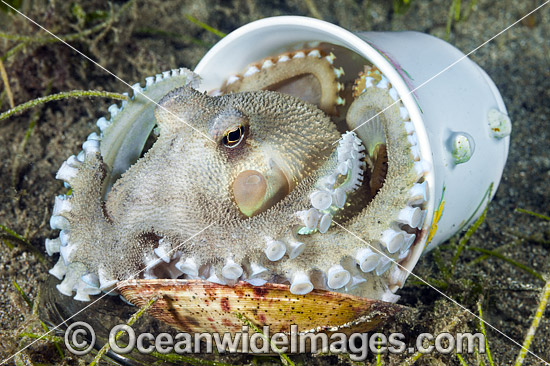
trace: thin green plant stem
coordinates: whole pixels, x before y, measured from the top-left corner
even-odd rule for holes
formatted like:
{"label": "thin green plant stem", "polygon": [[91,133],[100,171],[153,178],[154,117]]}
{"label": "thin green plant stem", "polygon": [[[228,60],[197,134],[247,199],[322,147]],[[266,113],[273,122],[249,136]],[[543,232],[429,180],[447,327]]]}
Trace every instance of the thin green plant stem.
{"label": "thin green plant stem", "polygon": [[37,112],[33,117],[25,134],[24,138],[22,142],[21,150],[24,150],[24,148],[36,126],[37,121],[39,117],[39,113],[37,110]]}
{"label": "thin green plant stem", "polygon": [[22,338],[25,337],[33,339],[37,339],[46,340],[46,341],[55,343],[64,344],[64,340],[62,337],[47,335],[41,335],[25,332],[27,333],[20,333],[18,336]]}
{"label": "thin green plant stem", "polygon": [[188,20],[209,32],[210,32],[216,35],[221,38],[225,37],[227,34],[218,30],[199,20],[189,14],[185,14],[185,16]]}
{"label": "thin green plant stem", "polygon": [[295,365],[286,354],[279,349],[275,344],[271,342],[271,340],[266,337],[258,327],[243,315],[239,313],[235,313],[236,317],[246,325],[253,329],[257,333],[261,334],[262,338],[270,343],[271,349],[276,351],[279,355],[283,364],[291,366],[295,366]]}
{"label": "thin green plant stem", "polygon": [[33,305],[33,304],[29,297],[27,296],[18,284],[14,278],[13,283],[13,284],[16,289],[19,293],[23,299],[32,311]]}
{"label": "thin green plant stem", "polygon": [[[382,357],[381,352],[377,352],[376,359],[376,366],[383,366]],[[382,348],[381,347],[381,345],[378,345],[378,349]],[[380,340],[380,338],[376,338],[379,340]]]}
{"label": "thin green plant stem", "polygon": [[468,230],[460,240],[458,243],[458,246],[451,262],[451,275],[454,274],[456,268],[456,264],[460,255],[466,246],[466,245],[472,236],[483,222],[485,218],[487,210],[484,210],[480,217],[476,221]]}
{"label": "thin green plant stem", "polygon": [[464,366],[468,366],[463,357],[458,353],[456,353],[457,358],[458,358],[461,365]]}
{"label": "thin green plant stem", "polygon": [[456,0],[453,0],[448,12],[446,24],[445,39],[448,41],[450,37],[451,29],[452,24],[455,11],[456,4]]}
{"label": "thin green plant stem", "polygon": [[465,220],[461,223],[459,231],[460,231],[470,223],[477,214],[478,210],[482,207],[485,201],[486,198],[487,200],[487,205],[490,201],[490,195],[491,195],[494,183],[492,182],[489,186],[485,192],[484,196],[483,196],[478,205],[474,211],[467,220]]}
{"label": "thin green plant stem", "polygon": [[401,15],[406,13],[406,12],[409,8],[411,4],[411,0],[393,0],[393,10],[396,14],[400,14]]}
{"label": "thin green plant stem", "polygon": [[[493,248],[493,252],[501,252],[514,246],[519,244],[522,240],[515,240],[510,243],[504,244],[494,249]],[[469,267],[477,264],[485,260],[490,257],[492,256],[488,254],[484,254],[472,260],[465,265]]]}
{"label": "thin green plant stem", "polygon": [[[8,240],[9,239],[4,238],[0,239],[1,242],[5,244],[8,248],[8,249],[12,250],[16,247]],[[1,238],[1,234],[0,236]]]}
{"label": "thin green plant stem", "polygon": [[[0,224],[0,238],[3,242],[10,241],[14,241],[22,245],[34,253],[37,258],[44,266],[48,267],[48,262],[40,251],[36,248],[24,237],[12,230],[5,226]],[[7,246],[11,249],[15,248],[12,246]]]}
{"label": "thin green plant stem", "polygon": [[0,60],[4,61],[23,49],[28,45],[32,44],[36,45],[59,42],[61,40],[68,42],[80,39],[96,32],[110,25],[117,20],[119,16],[135,2],[135,0],[131,0],[126,3],[116,12],[103,22],[83,31],[66,35],[59,36],[59,39],[50,35],[42,37],[21,36],[4,33],[0,33],[0,38],[2,38],[19,41],[21,42],[6,52],[0,59]]}
{"label": "thin green plant stem", "polygon": [[467,231],[464,235],[459,242],[458,247],[452,260],[451,265],[451,275],[454,273],[459,256],[471,237],[477,230],[484,221],[486,217],[487,211],[489,206],[489,202],[491,195],[493,183],[491,183],[483,198],[483,201],[487,196],[487,203],[481,215]]}
{"label": "thin green plant stem", "polygon": [[31,42],[38,38],[36,37],[28,36],[13,34],[2,32],[0,32],[0,38],[2,38],[13,41],[27,42]]}
{"label": "thin green plant stem", "polygon": [[45,103],[70,98],[93,97],[98,97],[115,99],[120,100],[128,100],[128,97],[122,94],[116,93],[99,91],[89,90],[86,91],[82,90],[73,90],[73,91],[54,94],[28,101],[0,114],[0,121],[10,117],[15,114]]}
{"label": "thin green plant stem", "polygon": [[459,21],[460,20],[461,4],[461,0],[454,0],[455,7],[454,12],[454,19],[455,21]]}
{"label": "thin green plant stem", "polygon": [[9,59],[10,57],[14,55],[18,52],[24,49],[27,45],[27,43],[23,43],[25,42],[21,43],[20,43],[11,48],[1,57],[0,56],[0,60],[5,61]]}
{"label": "thin green plant stem", "polygon": [[[58,41],[55,37],[51,36],[37,37],[16,35],[0,32],[0,38],[18,41],[28,44],[34,43],[41,44],[50,43],[54,43]],[[75,33],[64,35],[59,36],[60,39],[66,41],[73,41],[89,35],[95,33],[103,28],[109,24],[109,19],[91,28]]]}
{"label": "thin green plant stem", "polygon": [[[37,319],[43,329],[46,333],[44,334],[49,334],[50,330],[44,322],[38,318],[39,303],[40,295],[40,287],[33,303],[29,297],[25,294],[14,279],[14,285],[25,301],[32,311],[32,315],[33,319]],[[57,339],[49,338],[54,336],[47,336],[43,337],[35,335],[29,332],[24,333],[19,333],[17,337],[24,337],[36,339],[44,339],[54,344],[54,345],[62,360],[64,358],[64,354],[59,344],[61,342],[56,342],[56,340],[62,339],[58,336]]]}
{"label": "thin green plant stem", "polygon": [[477,4],[477,0],[471,0],[468,7],[467,7],[465,12],[464,13],[462,17],[463,21],[465,19],[468,19],[471,14],[473,10],[476,6]]}
{"label": "thin green plant stem", "polygon": [[[13,56],[27,47],[27,46],[32,45],[36,46],[59,42],[57,38],[50,36],[37,38],[29,37],[24,37],[27,39],[17,44],[8,50],[0,59],[1,61],[5,61],[9,59]],[[78,33],[77,33],[64,36],[60,36],[60,39],[66,41],[66,42],[75,40],[97,31],[97,29],[91,29]],[[106,26],[102,23],[100,29]]]}
{"label": "thin green plant stem", "polygon": [[27,239],[22,236],[14,231],[3,225],[0,225],[0,230],[1,230],[5,232],[15,239],[24,243],[27,245],[31,245],[27,240]]}
{"label": "thin green plant stem", "polygon": [[308,9],[312,16],[316,18],[321,20],[323,19],[320,13],[317,8],[317,7],[313,1],[314,0],[305,0],[305,3]]}
{"label": "thin green plant stem", "polygon": [[485,363],[477,347],[477,345],[474,349],[474,353],[476,357],[477,363],[478,361],[478,366],[485,366]]}
{"label": "thin green plant stem", "polygon": [[516,208],[515,211],[521,213],[529,214],[529,215],[549,221],[550,221],[550,216],[548,216],[531,211],[524,209],[520,208]]}
{"label": "thin green plant stem", "polygon": [[423,281],[411,279],[407,283],[418,286],[429,286],[425,283],[427,282],[430,286],[431,285],[439,289],[444,291],[445,290],[449,287],[449,283],[443,280],[439,280],[434,278],[424,277],[425,282]]}
{"label": "thin green plant stem", "polygon": [[550,297],[550,277],[546,282],[544,287],[540,298],[539,305],[536,311],[530,327],[524,340],[522,348],[519,353],[514,366],[519,366],[523,365],[523,362],[533,340],[538,327],[546,309],[549,297]]}
{"label": "thin green plant stem", "polygon": [[3,63],[1,59],[0,62],[0,75],[2,79],[6,93],[10,106],[11,109],[15,106],[12,92],[10,86],[8,76]]}
{"label": "thin green plant stem", "polygon": [[490,255],[503,260],[527,272],[540,280],[545,281],[544,277],[539,273],[531,268],[508,257],[498,252],[477,247],[468,246],[466,249],[479,252]]}
{"label": "thin green plant stem", "polygon": [[452,279],[452,275],[449,270],[447,263],[443,260],[441,256],[441,252],[440,248],[435,248],[432,257],[435,263],[443,277],[445,283],[449,284]]}
{"label": "thin green plant stem", "polygon": [[400,365],[401,366],[411,366],[415,364],[417,360],[423,356],[425,354],[418,351],[417,351],[410,357],[409,357],[403,361]]}
{"label": "thin green plant stem", "polygon": [[[65,357],[63,352],[60,346],[57,342],[54,342],[54,344],[58,353],[59,354],[61,359],[63,359]],[[40,319],[40,323],[43,329],[46,333],[49,333],[50,331],[49,327],[42,321]]]}
{"label": "thin green plant stem", "polygon": [[477,3],[477,0],[471,0],[467,8],[465,8],[465,11],[462,11],[462,5],[461,0],[453,0],[447,17],[446,28],[446,39],[448,40],[450,36],[452,24],[469,18],[470,15]]}
{"label": "thin green plant stem", "polygon": [[485,328],[483,320],[482,322],[483,316],[482,307],[480,302],[479,301],[477,305],[478,307],[478,312],[480,320],[479,321],[479,325],[481,332],[484,336],[485,342],[485,348],[487,359],[488,359],[491,366],[495,366],[490,349],[488,341],[487,334]]}
{"label": "thin green plant stem", "polygon": [[[129,319],[126,324],[131,327],[159,298],[163,295],[155,295],[143,306],[133,315]],[[110,342],[107,342],[100,350],[93,360],[88,366],[95,366],[101,359],[110,349]],[[115,335],[114,340],[115,342],[125,333],[122,329]]]}
{"label": "thin green plant stem", "polygon": [[451,275],[454,274],[459,257],[471,237],[483,222],[486,217],[486,209],[474,224],[468,230],[464,235],[459,242],[456,252],[452,259],[451,264]]}

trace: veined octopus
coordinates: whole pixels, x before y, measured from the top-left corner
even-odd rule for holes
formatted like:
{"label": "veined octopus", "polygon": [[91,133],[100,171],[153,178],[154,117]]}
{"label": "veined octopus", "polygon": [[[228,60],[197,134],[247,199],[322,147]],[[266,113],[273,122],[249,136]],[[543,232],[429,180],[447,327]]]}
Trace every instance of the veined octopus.
{"label": "veined octopus", "polygon": [[[45,240],[48,254],[60,253],[59,261],[49,272],[62,281],[57,287],[60,292],[83,302],[102,291],[121,291],[127,300],[139,305],[156,290],[173,297],[175,293],[214,290],[221,296],[260,291],[259,303],[272,291],[291,299],[332,298],[336,304],[350,298],[359,303],[395,302],[399,296],[394,294],[409,274],[395,263],[416,262],[421,251],[428,189],[423,177],[429,169],[420,157],[413,126],[395,90],[378,70],[365,61],[364,68],[354,83],[341,80],[345,70],[338,66],[330,45],[322,43],[319,47],[284,53],[258,61],[208,95],[196,91],[197,77],[185,68],[147,78],[145,87],[135,84],[133,97],[126,104],[109,107],[110,119],[100,118],[97,123],[101,134],[91,133],[79,155],[70,157],[55,176],[71,186],[71,194],[56,197],[50,227],[61,230],[58,238]],[[147,137],[156,122],[157,127],[146,142]],[[160,102],[156,107],[145,98]]]}

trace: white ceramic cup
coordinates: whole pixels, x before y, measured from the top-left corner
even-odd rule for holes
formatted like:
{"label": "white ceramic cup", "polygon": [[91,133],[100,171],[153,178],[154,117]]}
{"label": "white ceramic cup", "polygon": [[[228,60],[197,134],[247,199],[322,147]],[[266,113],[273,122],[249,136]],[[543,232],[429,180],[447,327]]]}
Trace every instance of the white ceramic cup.
{"label": "white ceramic cup", "polygon": [[243,26],[222,39],[202,59],[194,71],[203,78],[201,90],[215,90],[231,75],[240,73],[249,64],[268,56],[294,49],[298,45],[313,42],[325,42],[344,47],[370,62],[384,74],[398,93],[415,127],[422,160],[431,166],[430,172],[425,178],[429,185],[428,213],[422,229],[423,234],[421,246],[430,250],[475,221],[496,192],[507,157],[511,126],[504,103],[494,83],[482,69],[453,46],[435,37],[417,32],[368,32],[352,33],[338,26],[316,19],[294,16],[283,16],[263,19]]}

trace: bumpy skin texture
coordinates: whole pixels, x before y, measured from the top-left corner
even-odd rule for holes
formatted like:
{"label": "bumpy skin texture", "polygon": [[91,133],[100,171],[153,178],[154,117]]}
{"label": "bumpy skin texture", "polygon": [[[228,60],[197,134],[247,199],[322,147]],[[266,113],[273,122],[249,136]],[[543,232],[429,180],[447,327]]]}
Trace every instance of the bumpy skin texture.
{"label": "bumpy skin texture", "polygon": [[[261,256],[265,245],[265,237],[282,238],[293,225],[300,224],[294,213],[309,207],[308,194],[315,180],[315,173],[328,158],[333,148],[330,144],[340,136],[331,121],[319,110],[292,97],[272,92],[258,92],[234,94],[220,97],[209,97],[188,87],[173,91],[163,98],[156,113],[160,136],[151,149],[116,182],[103,205],[100,197],[101,175],[101,159],[99,155],[88,156],[74,185],[73,209],[70,214],[71,230],[71,241],[80,245],[70,261],[85,263],[90,271],[96,272],[99,265],[105,269],[107,278],[126,279],[144,267],[145,258],[153,256],[153,251],[161,237],[171,243],[173,248],[183,243],[178,249],[184,257],[191,256],[198,264],[211,263],[219,270],[227,257],[238,263]],[[282,170],[295,189],[273,208],[250,218],[243,217],[232,196],[231,185],[238,174],[244,170],[269,171],[269,165],[274,163]],[[245,141],[231,150],[223,145],[221,131],[231,127],[232,117],[236,112],[246,119]],[[210,225],[204,232],[189,240],[190,236]],[[211,137],[215,142],[209,140],[199,132]],[[191,124],[196,130],[192,129],[181,121]]]}
{"label": "bumpy skin texture", "polygon": [[[61,252],[61,259],[50,272],[63,281],[57,288],[68,296],[77,291],[75,299],[88,300],[88,295],[111,289],[118,281],[130,279],[174,278],[197,279],[233,286],[239,279],[260,287],[266,282],[291,283],[290,292],[296,295],[308,294],[313,288],[338,291],[373,299],[395,302],[398,297],[394,293],[407,277],[407,271],[392,262],[413,266],[422,248],[417,243],[426,212],[426,167],[419,154],[415,132],[404,107],[393,102],[399,97],[387,80],[373,69],[366,70],[355,87],[354,99],[347,111],[344,129],[357,131],[340,135],[334,122],[319,109],[292,96],[269,91],[247,91],[212,97],[186,86],[175,90],[163,97],[155,113],[160,135],[154,145],[117,180],[105,198],[104,189],[111,167],[103,161],[93,133],[84,145],[84,152],[64,163],[57,176],[72,185],[72,195],[57,197],[51,227],[62,229],[60,237],[46,241],[48,253]],[[111,128],[130,129],[136,118],[132,112],[140,102],[136,99],[118,114]],[[116,140],[111,130],[100,127],[103,135],[101,154],[107,157]],[[154,93],[157,79],[148,78],[146,93]],[[255,73],[251,77],[271,73],[271,66]],[[175,70],[174,75],[192,75],[187,71]],[[387,151],[381,157],[376,159],[375,151]],[[294,60],[285,60],[284,67],[292,66]],[[386,173],[377,177],[377,167]],[[168,72],[163,80],[171,80]],[[371,121],[370,117],[384,110]],[[306,57],[321,57],[314,53]],[[327,57],[331,65],[334,57]]]}

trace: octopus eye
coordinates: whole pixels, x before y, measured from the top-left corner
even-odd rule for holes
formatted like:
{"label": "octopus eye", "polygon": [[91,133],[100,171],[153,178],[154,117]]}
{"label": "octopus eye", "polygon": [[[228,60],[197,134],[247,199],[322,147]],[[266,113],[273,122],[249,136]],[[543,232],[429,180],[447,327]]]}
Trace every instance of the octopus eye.
{"label": "octopus eye", "polygon": [[227,131],[224,135],[222,139],[223,145],[229,148],[234,148],[238,146],[240,144],[244,137],[244,128],[241,124],[238,127],[232,130]]}

